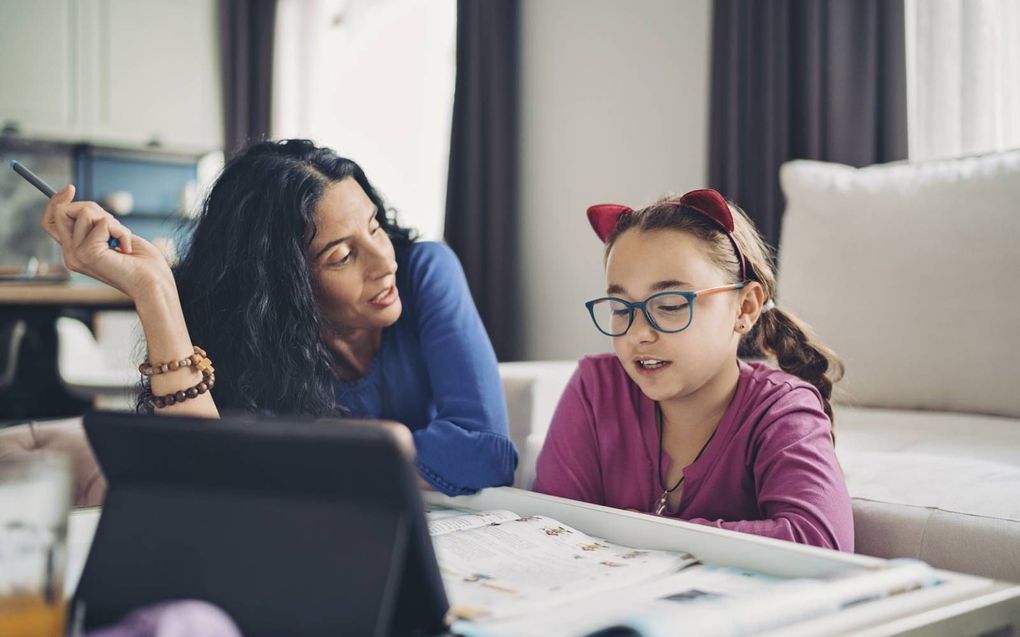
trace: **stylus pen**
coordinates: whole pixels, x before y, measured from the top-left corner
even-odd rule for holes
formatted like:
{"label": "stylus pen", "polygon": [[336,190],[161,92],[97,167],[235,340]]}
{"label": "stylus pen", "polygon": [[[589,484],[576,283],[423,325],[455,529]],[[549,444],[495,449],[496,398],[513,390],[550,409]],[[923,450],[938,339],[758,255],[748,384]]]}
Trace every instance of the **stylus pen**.
{"label": "stylus pen", "polygon": [[[24,166],[15,160],[11,160],[10,164],[13,170],[34,186],[48,198],[52,198],[56,193],[54,189]],[[116,249],[119,245],[119,241],[113,237],[108,238],[108,244],[111,249]]]}

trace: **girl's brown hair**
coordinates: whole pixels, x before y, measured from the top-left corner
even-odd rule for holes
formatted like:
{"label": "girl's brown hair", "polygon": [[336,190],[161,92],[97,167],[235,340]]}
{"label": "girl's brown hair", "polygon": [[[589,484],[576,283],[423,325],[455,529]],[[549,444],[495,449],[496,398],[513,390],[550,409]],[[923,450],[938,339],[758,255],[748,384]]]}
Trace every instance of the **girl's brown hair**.
{"label": "girl's brown hair", "polygon": [[[748,349],[773,357],[782,370],[799,377],[814,386],[821,394],[824,411],[834,425],[834,416],[830,401],[833,386],[843,375],[843,364],[834,352],[811,337],[809,327],[792,314],[776,307],[761,314],[757,323],[745,339]],[[665,199],[646,208],[622,216],[606,240],[606,258],[617,239],[625,232],[632,229],[643,231],[670,230],[688,233],[702,240],[708,248],[708,255],[717,266],[729,275],[733,284],[741,281],[741,264],[732,244],[721,227],[702,213]],[[774,299],[776,291],[774,251],[767,245],[743,210],[730,202],[734,225],[733,237],[744,253],[748,280],[762,285],[766,299]]]}

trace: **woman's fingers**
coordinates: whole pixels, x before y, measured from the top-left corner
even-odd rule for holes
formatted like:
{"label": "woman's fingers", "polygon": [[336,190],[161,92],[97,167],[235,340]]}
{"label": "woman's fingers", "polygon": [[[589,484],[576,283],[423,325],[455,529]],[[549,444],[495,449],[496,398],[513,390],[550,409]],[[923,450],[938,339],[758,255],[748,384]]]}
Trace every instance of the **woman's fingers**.
{"label": "woman's fingers", "polygon": [[119,242],[119,250],[125,254],[132,254],[133,250],[132,243],[133,236],[130,230],[121,223],[114,219],[110,229],[110,236]]}
{"label": "woman's fingers", "polygon": [[54,212],[54,223],[51,227],[58,236],[58,240],[66,247],[73,249],[79,246],[93,225],[100,220],[104,220],[111,235],[106,238],[116,237],[122,246],[121,252],[126,254],[132,252],[132,233],[114,217],[93,202],[76,202],[57,206]]}
{"label": "woman's fingers", "polygon": [[129,255],[132,251],[132,235],[130,231],[94,202],[72,202],[76,190],[73,185],[68,185],[50,199],[41,222],[43,229],[52,237],[56,239],[66,248],[78,246],[87,234],[89,229],[80,225],[82,218],[90,224],[94,224],[99,219],[104,217],[113,222],[109,224],[110,236],[117,239],[121,247],[120,251]]}
{"label": "woman's fingers", "polygon": [[76,251],[80,261],[83,258],[90,259],[94,259],[96,254],[109,249],[106,244],[110,234],[110,227],[112,219],[103,218],[101,217],[90,224],[81,244],[77,244]]}
{"label": "woman's fingers", "polygon": [[49,199],[46,210],[44,214],[44,220],[48,218],[52,220],[54,211],[58,207],[72,202],[76,191],[72,184],[69,184],[56,193]]}
{"label": "woman's fingers", "polygon": [[[57,231],[61,236],[61,242],[65,249],[65,254],[70,253],[79,259],[90,246],[85,243],[93,228],[100,223],[106,224],[108,215],[97,205],[91,202],[80,202],[72,204],[66,204],[57,208],[56,215],[56,222]],[[70,228],[70,232],[65,232],[65,228]]]}
{"label": "woman's fingers", "polygon": [[45,211],[40,221],[41,228],[51,237],[59,242],[59,237],[56,231],[54,217],[53,218],[55,204],[53,203],[51,198],[51,202],[47,206]]}
{"label": "woman's fingers", "polygon": [[136,241],[132,234],[124,225],[93,201],[73,202],[75,188],[69,185],[51,197],[41,221],[42,228],[61,245],[65,264],[71,270],[84,273],[108,283],[102,274],[112,264],[108,262],[109,241],[112,237],[118,241],[118,251],[124,254],[133,254]]}
{"label": "woman's fingers", "polygon": [[75,217],[67,216],[73,220],[72,230],[68,247],[72,249],[75,249],[82,244],[98,219],[98,215],[85,213],[86,214],[79,214]]}
{"label": "woman's fingers", "polygon": [[75,222],[84,214],[87,218],[90,213],[94,219],[102,212],[97,205],[92,202],[83,202],[58,203],[54,208],[49,222],[52,229],[56,234],[59,241],[65,249],[73,249],[74,245],[73,241]]}
{"label": "woman's fingers", "polygon": [[83,204],[70,203],[57,205],[54,211],[52,219],[51,227],[56,235],[58,241],[64,249],[65,253],[73,249],[72,237],[73,233],[74,221],[73,217],[68,216],[67,212],[69,207],[80,206]]}
{"label": "woman's fingers", "polygon": [[59,243],[60,239],[56,231],[54,226],[48,219],[44,218],[40,224],[43,230],[52,238]]}
{"label": "woman's fingers", "polygon": [[46,209],[41,220],[41,225],[44,231],[56,240],[60,241],[60,237],[56,229],[57,219],[57,211],[60,207],[69,203],[73,200],[75,189],[73,185],[69,184],[49,199]]}

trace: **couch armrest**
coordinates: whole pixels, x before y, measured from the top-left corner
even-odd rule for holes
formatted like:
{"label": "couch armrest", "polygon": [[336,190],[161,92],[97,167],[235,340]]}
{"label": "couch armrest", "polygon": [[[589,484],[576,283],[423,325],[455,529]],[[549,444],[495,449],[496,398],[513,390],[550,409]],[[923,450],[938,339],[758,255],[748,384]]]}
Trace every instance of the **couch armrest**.
{"label": "couch armrest", "polygon": [[502,362],[499,367],[507,404],[510,436],[519,453],[519,462],[513,486],[529,489],[534,479],[536,460],[560,397],[576,366],[575,361]]}

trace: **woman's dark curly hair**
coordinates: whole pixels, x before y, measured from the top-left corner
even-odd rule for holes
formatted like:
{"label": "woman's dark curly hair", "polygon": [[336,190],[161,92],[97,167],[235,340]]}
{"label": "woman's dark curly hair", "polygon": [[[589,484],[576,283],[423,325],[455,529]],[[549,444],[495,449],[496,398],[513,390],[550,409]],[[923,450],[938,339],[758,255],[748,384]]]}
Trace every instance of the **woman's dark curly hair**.
{"label": "woman's dark curly hair", "polygon": [[219,409],[324,416],[341,411],[333,396],[333,355],[321,339],[323,320],[313,293],[308,248],[315,233],[314,212],[328,184],[352,177],[376,206],[376,218],[396,247],[415,241],[411,231],[401,227],[356,163],[307,140],[295,139],[255,143],[229,160],[205,201],[187,253],[175,269],[175,278],[191,340],[205,349],[215,365],[217,382],[213,394]]}

